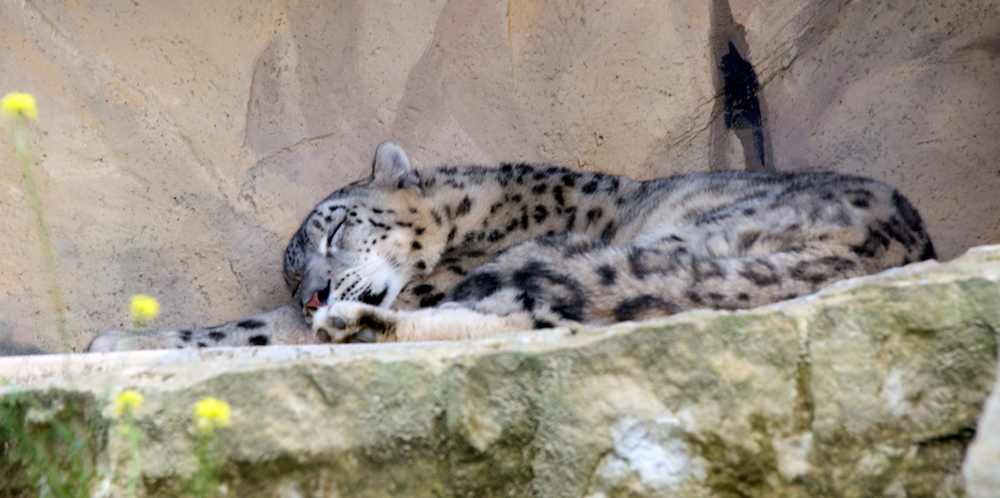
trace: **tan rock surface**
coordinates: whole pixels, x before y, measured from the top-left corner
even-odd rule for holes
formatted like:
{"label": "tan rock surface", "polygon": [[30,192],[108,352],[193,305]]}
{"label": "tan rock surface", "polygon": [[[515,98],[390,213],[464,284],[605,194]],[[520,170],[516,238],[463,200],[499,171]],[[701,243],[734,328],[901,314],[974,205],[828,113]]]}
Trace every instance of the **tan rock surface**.
{"label": "tan rock surface", "polygon": [[[438,0],[417,4],[387,0],[289,3],[224,0],[212,2],[99,0],[87,2],[2,2],[0,6],[0,91],[25,90],[38,96],[40,112],[33,139],[48,221],[56,248],[73,349],[80,350],[98,331],[125,326],[127,296],[142,292],[160,297],[165,312],[156,325],[171,328],[222,322],[289,302],[280,275],[280,253],[301,219],[326,193],[365,174],[375,144],[390,138],[407,148],[416,166],[448,162],[541,161],[643,177],[709,169],[750,167],[747,130],[726,130],[719,62],[730,42],[756,69],[760,90],[762,157],[779,170],[818,168],[866,174],[901,188],[924,214],[941,256],[949,259],[971,245],[1000,240],[999,143],[991,133],[1000,127],[999,3],[789,2],[588,2],[573,4],[532,1]],[[58,349],[34,224],[8,139],[4,139],[0,167],[0,350]]]}

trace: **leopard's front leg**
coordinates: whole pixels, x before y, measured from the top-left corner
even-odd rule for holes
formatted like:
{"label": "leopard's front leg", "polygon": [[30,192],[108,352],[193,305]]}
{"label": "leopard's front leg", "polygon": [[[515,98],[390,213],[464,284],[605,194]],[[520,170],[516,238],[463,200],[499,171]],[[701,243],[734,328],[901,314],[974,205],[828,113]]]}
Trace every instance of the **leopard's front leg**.
{"label": "leopard's front leg", "polygon": [[325,342],[403,342],[453,340],[487,337],[503,333],[515,332],[532,329],[533,319],[526,313],[514,313],[503,316],[482,313],[454,304],[414,311],[400,311],[382,308],[355,301],[337,301],[318,309],[313,315],[313,330],[319,340]]}

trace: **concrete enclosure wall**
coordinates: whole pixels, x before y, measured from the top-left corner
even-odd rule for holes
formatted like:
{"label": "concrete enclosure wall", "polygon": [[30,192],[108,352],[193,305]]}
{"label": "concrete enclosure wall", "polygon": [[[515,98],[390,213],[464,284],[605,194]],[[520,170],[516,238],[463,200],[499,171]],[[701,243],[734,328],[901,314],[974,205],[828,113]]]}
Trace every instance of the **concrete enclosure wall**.
{"label": "concrete enclosure wall", "polygon": [[[158,326],[179,327],[220,322],[289,302],[279,269],[284,244],[313,205],[334,189],[367,174],[375,144],[390,138],[405,147],[417,167],[449,162],[537,161],[643,177],[716,169],[827,169],[870,176],[900,188],[921,209],[942,259],[950,259],[969,246],[1000,241],[1000,139],[1000,1],[942,2],[739,0],[600,1],[368,0],[270,2],[257,0],[32,2],[0,0],[0,91],[28,91],[38,97],[40,114],[31,138],[65,301],[72,348],[79,350],[100,330],[127,326],[126,299],[135,292],[156,295],[165,309]],[[8,351],[57,350],[56,335],[34,219],[5,128],[0,165],[0,348]]]}

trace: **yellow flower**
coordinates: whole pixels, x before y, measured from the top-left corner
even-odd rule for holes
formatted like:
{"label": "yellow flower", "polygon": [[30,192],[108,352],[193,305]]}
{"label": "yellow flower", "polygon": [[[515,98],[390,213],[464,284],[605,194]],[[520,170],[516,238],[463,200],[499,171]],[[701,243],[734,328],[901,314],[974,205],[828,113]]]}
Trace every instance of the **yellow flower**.
{"label": "yellow flower", "polygon": [[231,409],[228,403],[212,397],[206,397],[197,403],[195,410],[195,425],[198,432],[203,435],[207,435],[212,433],[216,427],[220,428],[224,428],[229,426],[231,422],[230,415]]}
{"label": "yellow flower", "polygon": [[144,400],[143,396],[139,393],[133,390],[126,390],[121,393],[115,398],[114,405],[114,415],[119,417],[126,413],[132,414],[137,409],[141,406]]}
{"label": "yellow flower", "polygon": [[5,94],[0,105],[1,114],[6,119],[11,119],[19,115],[34,120],[37,116],[37,111],[35,98],[28,93],[16,92]]}
{"label": "yellow flower", "polygon": [[130,298],[130,311],[135,322],[140,323],[152,320],[158,316],[159,312],[159,303],[155,298],[144,295],[135,295]]}

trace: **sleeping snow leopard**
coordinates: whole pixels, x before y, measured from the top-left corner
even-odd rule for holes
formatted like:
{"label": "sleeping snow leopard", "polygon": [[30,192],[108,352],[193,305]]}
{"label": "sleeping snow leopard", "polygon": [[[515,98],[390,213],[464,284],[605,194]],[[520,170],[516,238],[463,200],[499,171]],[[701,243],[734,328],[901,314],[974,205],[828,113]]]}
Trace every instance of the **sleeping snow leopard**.
{"label": "sleeping snow leopard", "polygon": [[835,281],[935,257],[933,246],[915,209],[897,190],[868,179],[829,173],[702,173],[637,182],[621,176],[528,164],[412,169],[403,150],[388,141],[377,148],[371,177],[339,189],[318,205],[291,239],[284,256],[284,277],[299,308],[287,307],[213,328],[136,334],[112,331],[96,339],[89,350],[346,342],[455,340],[490,336],[506,332],[577,325],[600,325],[672,314],[695,308],[736,309],[749,308],[809,294]]}

